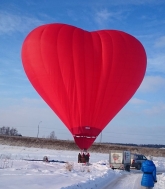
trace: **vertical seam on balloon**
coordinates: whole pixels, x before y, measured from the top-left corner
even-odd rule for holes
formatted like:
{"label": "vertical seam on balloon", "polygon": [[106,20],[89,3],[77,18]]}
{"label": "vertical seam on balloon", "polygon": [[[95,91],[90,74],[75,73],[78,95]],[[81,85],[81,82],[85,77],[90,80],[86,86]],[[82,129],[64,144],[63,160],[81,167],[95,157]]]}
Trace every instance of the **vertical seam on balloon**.
{"label": "vertical seam on balloon", "polygon": [[[115,115],[116,117],[117,113],[121,110],[117,111],[118,112],[113,115],[112,116],[107,124],[111,122],[110,121],[114,118]],[[117,91],[118,86],[117,84],[114,90],[113,94],[115,94],[116,89]],[[113,44],[113,41],[111,35],[107,32],[106,32],[111,38],[112,44]],[[120,76],[120,80],[121,82],[122,75]],[[109,106],[109,104],[105,105],[108,106]],[[115,45],[113,45],[111,45],[113,46]],[[117,32],[117,31],[116,30],[116,32]],[[119,32],[118,33],[119,35]],[[112,72],[112,69],[111,70]],[[111,98],[112,100],[112,97]]]}
{"label": "vertical seam on balloon", "polygon": [[[86,74],[87,76],[85,69],[86,71],[87,66],[86,65],[86,56],[85,51],[86,53],[85,48],[85,33],[83,30],[83,50],[84,58],[84,62],[83,66],[84,64],[83,71],[83,76],[84,80],[83,84],[84,92],[83,96],[84,100],[83,98],[83,104],[84,108],[80,107],[83,109],[80,111],[84,111],[82,113],[82,115],[85,114],[85,110],[86,98],[86,94],[85,96],[86,92]],[[81,117],[82,119],[82,116]]]}
{"label": "vertical seam on balloon", "polygon": [[[74,28],[72,36],[72,56],[73,62],[72,60],[73,64],[73,68],[74,72],[73,71],[74,75],[75,87],[75,91],[76,99],[77,101],[77,84],[75,74],[75,67],[74,54],[73,55],[74,49],[73,51],[74,48],[73,47],[74,33],[76,29]],[[75,96],[74,97],[75,99]],[[75,102],[74,101],[74,103],[75,103]],[[73,126],[72,125],[72,127],[73,127]]]}
{"label": "vertical seam on balloon", "polygon": [[[59,111],[57,110],[59,109],[56,109],[57,115],[61,115]],[[58,51],[57,53],[57,58],[58,56]],[[59,63],[59,58],[58,61]],[[60,29],[61,29],[61,28],[60,27]],[[59,64],[58,63],[58,65],[59,65]]]}
{"label": "vertical seam on balloon", "polygon": [[43,35],[47,27],[48,27],[50,26],[46,26],[43,30],[41,34],[40,41],[40,51],[42,62],[44,69],[44,71],[45,69],[47,73],[47,71],[43,60],[42,51],[41,43]]}
{"label": "vertical seam on balloon", "polygon": [[[100,34],[98,34],[100,33],[96,31],[97,34],[100,40],[101,46],[101,60],[102,58],[101,62],[103,63],[103,53],[102,55],[103,46]],[[96,99],[98,99],[95,101],[98,101],[99,97],[98,98],[99,93],[100,83],[102,72],[103,71],[101,71],[99,77],[99,84],[97,89],[98,91],[97,90],[97,95]],[[99,108],[97,107],[98,110],[96,115],[98,115],[95,117],[98,117],[94,120],[96,121],[95,125],[97,125],[96,127],[99,128],[98,126],[97,123],[98,121],[97,120],[99,116],[98,112],[99,114]],[[102,69],[102,63],[101,65],[101,69]],[[103,100],[103,99],[102,98],[102,100]],[[101,105],[100,106],[101,108]]]}
{"label": "vertical seam on balloon", "polygon": [[[61,67],[59,63],[60,62],[58,48],[58,40],[57,41],[57,56],[59,68],[60,74],[61,75],[61,79],[63,82],[62,81],[63,85],[63,89],[65,90],[65,95],[66,93],[67,94],[66,89],[63,78]],[[61,29],[67,25],[62,25],[58,31],[58,36],[59,34]],[[66,125],[68,129],[69,129],[68,126],[69,125]],[[61,105],[61,106],[63,110],[63,106]],[[67,122],[68,124],[68,120],[67,118]],[[68,113],[67,116],[68,118]],[[58,37],[56,38],[58,39]],[[60,105],[61,103],[60,101]],[[67,96],[67,95],[66,95],[66,96]]]}
{"label": "vertical seam on balloon", "polygon": [[[109,74],[108,81],[107,83],[106,81],[106,86],[104,91],[104,95],[102,96],[105,96],[107,89],[107,88],[109,81],[112,69],[111,69]],[[113,46],[113,41],[111,36],[107,31],[106,33],[110,36],[112,43],[112,48]],[[99,33],[98,34],[100,38],[101,44],[102,44],[101,37]],[[104,127],[101,127],[101,130],[105,128],[106,125],[104,125]],[[113,52],[112,53],[112,64],[113,62]],[[113,47],[112,50],[113,51]],[[103,60],[103,56],[102,59]],[[102,99],[104,99],[103,97]],[[102,45],[102,46],[103,46],[104,45]],[[102,49],[103,49],[103,48],[102,47]],[[103,62],[104,61],[102,61],[102,62]],[[103,100],[102,101],[103,103]],[[102,103],[101,102],[101,104],[102,104]],[[102,107],[102,106],[101,105],[101,107]]]}
{"label": "vertical seam on balloon", "polygon": [[[124,36],[123,36],[121,32],[120,31],[120,36],[121,36],[125,44],[126,47],[127,45],[127,43]],[[132,79],[130,79],[130,81],[126,89],[124,92],[125,93],[129,87],[128,86],[132,85],[131,84]],[[125,106],[127,102],[123,105]],[[126,60],[128,57],[127,55]],[[118,113],[120,111],[119,109]],[[125,63],[125,65],[124,68],[126,65]],[[130,72],[130,67],[129,70]],[[128,61],[127,60],[127,62],[128,62]],[[124,71],[123,72],[124,74]],[[122,75],[121,76],[122,78]],[[121,81],[121,78],[120,79]],[[132,98],[132,97],[131,96],[131,98]],[[123,106],[122,105],[122,107],[123,107]]]}
{"label": "vertical seam on balloon", "polygon": [[[100,40],[101,46],[101,57],[102,61],[100,62],[103,62],[102,51],[102,43],[101,38],[98,32],[96,30],[96,33],[98,36]],[[101,78],[101,74],[100,72],[99,79],[99,83],[97,89],[97,93],[96,102],[98,101],[98,97],[99,93],[98,94],[100,83]],[[98,114],[98,109],[99,109],[97,106],[96,111],[97,109],[97,114],[95,114],[96,118],[95,121],[94,126],[95,124],[97,128],[98,127],[97,124],[97,118],[99,117]],[[96,104],[98,103],[94,103]],[[98,116],[96,116],[96,115],[97,115]]]}
{"label": "vertical seam on balloon", "polygon": [[[127,88],[131,88],[128,86],[131,86],[132,84],[133,79],[130,79],[129,85],[128,84]],[[136,89],[131,97],[132,98],[138,89],[140,85],[141,83],[138,85],[138,88]],[[126,42],[124,35],[121,34],[121,35],[125,42]],[[138,69],[138,64],[136,64],[136,70],[138,70],[137,67]],[[131,71],[131,68],[128,70]],[[130,100],[129,98],[128,102]],[[134,77],[133,75],[132,78]],[[133,37],[133,36],[132,35],[132,37]],[[142,81],[141,80],[141,82],[142,82]]]}
{"label": "vertical seam on balloon", "polygon": [[[93,88],[94,76],[94,71],[95,61],[94,56],[95,58],[94,48],[94,44],[92,34],[90,31],[89,33],[91,37],[92,43],[93,49],[92,47],[93,51],[93,61],[94,59],[93,65],[93,69],[92,74],[93,72],[92,79],[92,86],[91,89],[92,87],[91,91],[92,89],[90,100],[92,98],[93,90],[94,86]],[[90,118],[90,123],[92,123],[92,121],[94,118],[94,111],[92,111],[92,106],[89,107],[91,107],[90,110],[91,115]],[[96,102],[95,105],[96,107]],[[93,124],[92,126],[94,126]]]}
{"label": "vertical seam on balloon", "polygon": [[[74,78],[75,78],[75,69],[74,62],[73,49],[73,37],[75,29],[75,27],[72,33],[72,43],[70,44],[72,44],[71,48],[72,54],[72,61],[71,61],[73,65],[73,68],[74,72],[71,73],[74,74]],[[72,132],[73,128],[73,125],[70,125],[71,129],[70,127],[70,131],[73,136],[74,139],[73,130]],[[68,121],[72,124],[73,124],[73,121],[71,117],[71,115],[69,112],[69,119],[72,121]],[[74,102],[70,104],[74,105],[72,106],[74,107],[75,102]],[[75,89],[76,92],[76,87],[74,87]],[[73,95],[72,98],[73,100]],[[76,79],[75,82],[76,83]],[[76,85],[77,84],[75,84],[75,85]],[[77,96],[77,95],[76,94],[76,96]],[[75,97],[74,96],[74,98],[75,98]],[[70,102],[70,99],[69,100]]]}
{"label": "vertical seam on balloon", "polygon": [[[85,33],[83,30],[83,50],[84,58],[84,62],[83,66],[84,64],[83,69],[83,79],[84,79],[83,83],[83,87],[84,91],[83,90],[84,93],[82,99],[83,99],[83,103],[81,108],[82,114],[80,114],[81,116],[80,115],[81,119],[81,123],[82,121],[82,115],[85,115],[85,110],[86,98],[86,94],[85,96],[86,92],[86,82],[85,84],[86,80],[86,71],[85,70],[87,69],[84,69],[88,66],[86,66],[86,62],[85,59],[86,61],[86,56],[85,51],[86,53],[85,48]],[[82,139],[83,147],[85,142],[86,137],[84,135],[86,134],[83,133],[83,141]],[[80,133],[81,131],[81,127],[79,127],[80,129]],[[86,125],[82,125],[83,127]]]}
{"label": "vertical seam on balloon", "polygon": [[[73,135],[72,132],[72,125],[70,124],[73,124],[73,119],[72,119],[70,111],[68,111],[68,116],[67,116],[68,118],[68,122],[69,126],[68,124],[69,128],[68,128],[72,135]],[[71,101],[71,98],[67,98],[67,100],[69,103],[67,105],[67,110],[71,109],[70,108],[69,105]],[[73,58],[73,47],[71,48],[72,50],[72,60]],[[66,96],[68,96],[67,89],[66,91]],[[72,35],[74,33],[74,29],[72,32]],[[72,37],[72,41],[73,41],[73,35],[70,37]],[[74,71],[72,74],[76,75],[75,74]],[[68,78],[68,80],[70,79],[72,78]],[[72,105],[74,104],[72,103],[71,103]],[[74,67],[74,62],[73,65]],[[65,82],[64,85],[65,87]],[[74,43],[70,43],[72,44]],[[66,87],[65,88],[66,90]],[[73,99],[73,96],[72,97]]]}
{"label": "vertical seam on balloon", "polygon": [[[113,51],[114,46],[113,39],[109,32],[105,31],[110,37],[112,44],[112,56],[111,61],[112,63],[109,75],[108,80],[106,87],[106,91],[107,89],[107,88],[110,78],[112,70],[113,64],[114,64],[113,60],[114,56],[114,49]],[[111,118],[110,119],[107,124],[113,119],[113,117]],[[106,124],[104,127],[105,129]],[[112,100],[112,95],[111,98]],[[110,100],[109,101],[110,103]],[[108,107],[108,104],[107,105]],[[105,107],[105,109],[106,109],[106,108]],[[102,129],[103,129],[103,128],[102,127]]]}
{"label": "vertical seam on balloon", "polygon": [[[91,118],[92,118],[93,127],[96,127],[98,130],[98,126],[96,125],[98,125],[96,119],[97,121],[97,117],[98,117],[100,116],[96,116],[95,110],[99,109],[95,106],[97,106],[98,93],[99,89],[99,85],[100,81],[98,84],[96,90],[97,88],[97,92],[95,92],[96,98],[95,96],[95,101],[93,109]],[[91,33],[92,39],[93,51],[93,55],[95,61],[95,53],[94,46],[95,48],[93,37],[93,36]],[[100,40],[100,44],[101,42],[101,41],[100,37],[97,32],[93,32],[96,33],[96,36],[97,34]],[[101,72],[99,75],[99,82],[100,80],[101,76]],[[93,68],[95,67],[95,63],[94,61]],[[95,139],[96,141],[96,139],[98,135],[97,135]],[[94,117],[95,115],[96,117],[96,118]],[[102,59],[102,56],[101,57]],[[100,65],[100,62],[99,63]]]}
{"label": "vertical seam on balloon", "polygon": [[[78,86],[77,81],[75,77],[76,70],[75,69],[75,65],[74,56],[74,52],[73,48],[74,36],[72,39],[72,53],[73,61],[73,65],[74,69],[73,67],[74,71],[74,75],[75,85],[75,92],[76,98],[74,97],[77,101],[78,107],[78,111],[77,109],[79,116],[80,114],[80,106],[77,93],[77,84]],[[73,35],[73,37],[76,30],[76,28],[74,28]],[[72,126],[75,127],[75,126],[76,125]],[[79,128],[78,125],[77,127]],[[74,109],[74,111],[75,111],[75,110]]]}
{"label": "vertical seam on balloon", "polygon": [[[42,31],[41,35],[40,36],[40,40],[39,44],[40,42],[39,48],[40,46],[40,53],[42,61],[42,65],[44,68],[44,70],[46,70],[43,59],[42,52],[41,42],[42,40],[43,34],[45,30],[45,27]],[[45,90],[42,90],[45,95],[46,93],[43,91]],[[38,82],[40,86],[42,86],[40,84],[40,82]],[[39,87],[41,88],[43,87]],[[43,76],[42,75],[42,77],[43,77]],[[38,81],[39,81],[39,80],[38,79]],[[46,96],[47,96],[48,95],[46,95]]]}

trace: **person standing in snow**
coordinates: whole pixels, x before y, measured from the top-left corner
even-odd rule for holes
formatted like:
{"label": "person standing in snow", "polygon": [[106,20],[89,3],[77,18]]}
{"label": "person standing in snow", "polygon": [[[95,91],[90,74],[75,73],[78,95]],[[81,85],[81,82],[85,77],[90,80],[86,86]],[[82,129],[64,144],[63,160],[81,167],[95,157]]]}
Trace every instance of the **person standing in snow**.
{"label": "person standing in snow", "polygon": [[90,156],[89,151],[88,153],[86,149],[84,150],[85,160],[88,165],[89,163],[89,158]]}
{"label": "person standing in snow", "polygon": [[154,183],[158,182],[157,181],[156,174],[156,169],[155,165],[152,160],[153,159],[152,156],[149,156],[148,160],[144,161],[142,165],[141,170],[143,173],[142,179],[141,182],[142,189],[152,189],[154,187]]}
{"label": "person standing in snow", "polygon": [[78,155],[78,163],[82,163],[83,153],[81,151]]}
{"label": "person standing in snow", "polygon": [[84,151],[81,151],[78,155],[78,163],[85,163],[86,162],[85,157]]}

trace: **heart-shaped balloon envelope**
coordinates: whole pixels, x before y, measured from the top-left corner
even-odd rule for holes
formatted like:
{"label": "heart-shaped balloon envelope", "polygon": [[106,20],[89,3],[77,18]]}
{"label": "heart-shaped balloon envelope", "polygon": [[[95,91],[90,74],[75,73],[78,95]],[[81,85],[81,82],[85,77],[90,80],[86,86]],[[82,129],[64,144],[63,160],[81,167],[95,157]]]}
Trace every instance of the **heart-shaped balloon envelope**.
{"label": "heart-shaped balloon envelope", "polygon": [[146,70],[146,53],[141,43],[134,37],[124,32],[115,30],[104,30],[89,32],[76,27],[64,24],[48,24],[39,27],[30,32],[23,43],[22,52],[22,62],[27,76],[35,89],[45,101],[64,123],[73,135],[76,143],[82,149],[89,148],[99,134],[135,93],[142,81]]}

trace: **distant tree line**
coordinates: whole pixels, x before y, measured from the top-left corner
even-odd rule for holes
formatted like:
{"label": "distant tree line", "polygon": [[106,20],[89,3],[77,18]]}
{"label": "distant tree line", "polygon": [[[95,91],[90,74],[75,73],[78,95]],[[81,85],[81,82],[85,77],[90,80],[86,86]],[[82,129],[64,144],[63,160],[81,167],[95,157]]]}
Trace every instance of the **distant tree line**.
{"label": "distant tree line", "polygon": [[126,143],[108,143],[106,142],[101,144],[109,144],[118,145],[131,146],[143,147],[156,148],[165,148],[165,145],[161,144],[140,144]]}
{"label": "distant tree line", "polygon": [[141,147],[145,147],[158,148],[165,148],[165,145],[161,144],[139,144],[141,145],[137,145]]}
{"label": "distant tree line", "polygon": [[17,129],[12,127],[13,128],[2,126],[4,127],[0,127],[0,135],[14,136],[23,136],[19,134]]}

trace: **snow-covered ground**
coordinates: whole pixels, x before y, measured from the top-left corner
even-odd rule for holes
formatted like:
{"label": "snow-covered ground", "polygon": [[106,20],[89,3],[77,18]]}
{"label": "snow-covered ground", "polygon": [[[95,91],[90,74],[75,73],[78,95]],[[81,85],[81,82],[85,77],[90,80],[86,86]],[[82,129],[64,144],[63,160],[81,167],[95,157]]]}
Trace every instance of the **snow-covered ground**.
{"label": "snow-covered ground", "polygon": [[[90,153],[90,161],[91,165],[87,166],[77,163],[77,159],[78,151],[73,151],[51,150],[35,148],[20,147],[12,146],[0,145],[0,189],[20,189],[18,188],[27,189],[96,189],[109,189],[140,189],[140,183],[142,175],[141,171],[133,170],[133,169],[129,172],[117,170],[114,171],[109,168],[108,163],[108,154]],[[165,189],[165,158],[159,157],[158,158],[154,157],[154,162],[157,168],[157,172],[162,172],[156,176],[158,181],[154,188],[157,189]],[[47,156],[49,160],[57,160],[61,162],[52,162],[48,163],[41,161],[27,161],[23,159],[31,160],[33,159],[38,160],[42,160],[44,156]],[[69,163],[64,163],[60,161],[68,162]]]}

